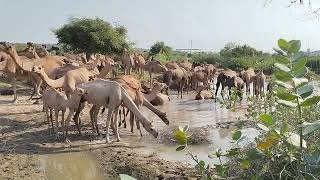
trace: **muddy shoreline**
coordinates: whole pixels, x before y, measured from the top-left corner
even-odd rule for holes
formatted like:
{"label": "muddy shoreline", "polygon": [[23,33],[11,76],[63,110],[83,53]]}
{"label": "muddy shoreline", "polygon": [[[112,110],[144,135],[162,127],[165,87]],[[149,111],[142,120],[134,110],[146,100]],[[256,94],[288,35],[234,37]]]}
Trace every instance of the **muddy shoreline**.
{"label": "muddy shoreline", "polygon": [[[76,131],[71,131],[70,139],[71,143],[67,144],[62,142],[57,142],[54,136],[49,133],[45,121],[45,116],[41,109],[42,105],[34,105],[31,101],[27,101],[28,96],[20,96],[18,104],[7,104],[12,96],[0,96],[0,179],[47,179],[46,172],[39,167],[39,157],[45,155],[74,152],[83,152],[88,153],[93,156],[106,179],[119,179],[118,173],[128,174],[139,179],[196,179],[194,168],[190,165],[183,164],[178,162],[167,161],[156,156],[156,154],[142,152],[139,146],[132,144],[126,142],[126,139],[119,143],[105,144],[105,139],[98,139],[93,135],[89,126],[89,122],[84,122],[87,126],[84,127],[83,135],[79,137]],[[121,129],[121,136],[132,136],[129,130]],[[134,136],[139,136],[137,131]],[[89,115],[85,111],[84,116]],[[75,126],[70,128],[75,130]]]}

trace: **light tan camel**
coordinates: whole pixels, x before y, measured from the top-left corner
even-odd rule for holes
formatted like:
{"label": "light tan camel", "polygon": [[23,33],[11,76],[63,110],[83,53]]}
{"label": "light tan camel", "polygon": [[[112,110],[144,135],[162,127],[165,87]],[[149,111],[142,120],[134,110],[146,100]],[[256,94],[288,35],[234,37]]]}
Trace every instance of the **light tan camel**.
{"label": "light tan camel", "polygon": [[149,72],[150,82],[150,87],[152,84],[152,75],[156,73],[156,74],[159,73],[165,73],[168,69],[158,61],[151,61],[149,62],[143,66],[143,68],[144,70]]}
{"label": "light tan camel", "polygon": [[139,74],[143,75],[144,73],[144,71],[145,61],[144,57],[140,54],[134,56],[135,65],[137,69],[138,73]]}
{"label": "light tan camel", "polygon": [[[61,110],[62,114],[62,118],[61,123],[63,127],[64,125],[64,116],[67,108],[77,110],[78,106],[81,96],[85,94],[85,91],[76,88],[74,92],[72,94],[70,99],[67,99],[67,97],[63,92],[59,92],[59,91],[53,88],[49,88],[45,89],[42,96],[43,104],[44,111],[46,112],[47,121],[49,126],[51,121],[52,128],[54,133],[56,132],[55,129],[58,131],[59,125],[59,120],[58,122],[59,117],[59,113]],[[54,111],[55,117],[55,128],[54,128],[52,116],[52,111]],[[80,131],[79,127],[77,124],[78,130],[79,131]]]}
{"label": "light tan camel", "polygon": [[[17,101],[16,84],[16,79],[23,79],[30,78],[31,81],[34,89],[32,94],[30,98],[31,99],[35,94],[40,95],[40,87],[42,83],[42,81],[40,77],[34,74],[29,71],[26,71],[17,63],[15,61],[9,53],[12,51],[13,55],[14,54],[19,58],[23,58],[27,63],[32,62],[34,61],[24,56],[18,56],[15,50],[16,49],[10,49],[10,48],[9,46],[8,48],[6,43],[0,43],[5,47],[4,52],[1,52],[0,57],[1,59],[5,60],[6,63],[2,63],[2,67],[1,68],[4,73],[6,73],[10,80],[13,88],[14,96],[13,103]],[[35,53],[30,51],[34,51],[33,47],[28,47],[27,49],[30,53],[29,55]],[[37,56],[31,56],[29,57],[36,58],[37,58]]]}
{"label": "light tan camel", "polygon": [[264,93],[264,88],[266,76],[264,75],[263,71],[259,71],[254,77],[252,77],[253,79],[254,93],[258,98],[259,94],[261,97],[261,93]]}
{"label": "light tan camel", "polygon": [[34,66],[32,70],[34,72],[40,75],[41,78],[45,81],[47,85],[53,88],[63,88],[68,98],[69,98],[71,93],[76,89],[76,86],[82,83],[88,82],[90,78],[91,77],[97,75],[90,71],[85,68],[80,68],[68,71],[64,76],[58,79],[54,80],[50,78],[49,77],[45,71],[43,67],[38,66]]}
{"label": "light tan camel", "polygon": [[247,70],[242,73],[244,74],[240,73],[241,75],[241,77],[245,83],[246,87],[246,91],[249,95],[250,93],[250,87],[252,82],[253,82],[255,75],[254,69],[252,68],[248,68]]}
{"label": "light tan camel", "polygon": [[[137,117],[139,121],[147,131],[155,137],[159,136],[158,135],[158,131],[154,130],[151,123],[143,115],[139,110],[126,91],[120,84],[114,81],[110,81],[101,79],[96,79],[96,80],[85,83],[79,85],[79,87],[85,90],[88,94],[83,95],[83,100],[88,101],[88,103],[95,105],[98,107],[103,107],[108,108],[108,112],[106,124],[106,142],[108,143],[110,142],[109,133],[109,129],[112,119],[113,114],[114,114],[114,124],[118,124],[117,119],[118,113],[114,113],[119,111],[119,107],[122,103]],[[66,122],[65,131],[66,129],[65,137],[67,137],[67,133],[69,122],[74,113],[75,112],[71,109]],[[118,142],[120,138],[118,130],[118,126],[115,126],[115,134]],[[80,111],[80,109],[77,110]],[[76,113],[79,114],[79,112]]]}
{"label": "light tan camel", "polygon": [[155,82],[152,89],[148,92],[149,93],[144,94],[145,99],[149,101],[152,105],[156,106],[163,105],[169,101],[169,96],[161,93],[162,91],[163,90],[167,88],[167,85],[165,83]]}
{"label": "light tan camel", "polygon": [[124,67],[124,73],[125,75],[130,74],[131,74],[132,69],[134,66],[135,65],[134,60],[134,56],[129,53],[127,49],[125,49],[123,55],[121,57],[121,62],[123,63]]}

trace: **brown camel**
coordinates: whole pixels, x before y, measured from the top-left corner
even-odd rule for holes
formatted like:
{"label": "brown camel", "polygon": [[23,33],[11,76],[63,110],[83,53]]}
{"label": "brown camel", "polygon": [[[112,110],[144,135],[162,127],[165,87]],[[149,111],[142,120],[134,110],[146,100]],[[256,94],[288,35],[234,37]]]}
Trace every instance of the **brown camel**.
{"label": "brown camel", "polygon": [[246,85],[246,90],[247,94],[250,94],[250,87],[252,82],[253,82],[255,75],[254,69],[252,68],[248,68],[247,70],[242,73],[240,73],[241,75],[240,77],[242,78]]}
{"label": "brown camel", "polygon": [[234,71],[230,69],[227,69],[221,72],[220,73],[217,78],[216,89],[215,93],[215,97],[217,97],[217,94],[220,86],[220,84],[222,88],[221,93],[223,99],[224,97],[223,98],[224,87],[226,87],[227,86],[229,90],[229,96],[231,93],[231,88],[234,87],[235,84],[234,81],[236,79],[232,78],[237,76],[237,73]]}
{"label": "brown camel", "polygon": [[209,82],[208,74],[206,72],[202,71],[199,71],[192,73],[191,80],[192,88],[194,88],[194,89],[199,86],[199,83],[202,83],[205,88],[206,86],[207,90],[209,87],[208,80]]}
{"label": "brown camel", "polygon": [[[79,87],[85,90],[88,94],[83,95],[83,100],[87,101],[91,104],[96,105],[96,107],[103,107],[108,108],[108,112],[106,124],[106,142],[108,143],[110,142],[109,133],[109,129],[112,119],[113,113],[114,115],[114,124],[118,124],[117,119],[118,113],[114,113],[119,111],[119,107],[122,103],[137,117],[139,121],[147,131],[155,137],[158,137],[158,132],[153,129],[152,125],[148,119],[144,117],[138,108],[132,100],[124,88],[118,83],[114,81],[110,81],[101,79],[96,79],[96,80],[85,83],[79,85]],[[65,137],[67,137],[68,128],[69,122],[74,113],[75,112],[71,109],[66,121],[65,132]],[[118,126],[115,126],[115,134],[118,142],[120,138],[118,130]],[[79,114],[80,109],[79,108],[76,114]]]}
{"label": "brown camel", "polygon": [[144,70],[149,72],[150,82],[150,87],[152,84],[152,74],[157,73],[163,73],[167,71],[168,69],[158,61],[151,61],[149,62],[143,66],[143,68]]}
{"label": "brown camel", "polygon": [[138,73],[139,74],[143,75],[144,73],[144,71],[145,61],[144,57],[140,54],[134,56],[135,65],[137,69]]}
{"label": "brown camel", "polygon": [[204,86],[200,86],[198,89],[198,91],[195,97],[195,100],[211,99],[214,99],[214,96],[212,92],[205,89],[207,88]]}
{"label": "brown camel", "polygon": [[253,77],[252,77],[253,79],[254,93],[258,98],[259,94],[261,97],[261,93],[264,93],[264,86],[266,77],[263,72],[264,71],[260,71]]}
{"label": "brown camel", "polygon": [[192,67],[192,62],[191,64],[188,60],[184,60],[178,63],[178,65],[182,68],[183,68],[187,71],[191,71],[193,66]]}
{"label": "brown camel", "polygon": [[168,102],[169,100],[169,96],[161,93],[162,91],[163,90],[167,88],[167,85],[164,83],[155,82],[152,89],[147,93],[144,94],[145,99],[149,101],[152,105],[157,106],[162,105]]}
{"label": "brown camel", "polygon": [[214,78],[217,70],[215,66],[211,64],[207,64],[205,67],[205,72],[208,76],[208,79],[210,83],[213,83]]}
{"label": "brown camel", "polygon": [[178,69],[181,67],[177,64],[179,63],[173,62],[169,62],[165,64],[166,68],[169,69]]}
{"label": "brown camel", "polygon": [[134,56],[129,53],[127,49],[125,49],[123,54],[121,58],[122,65],[123,63],[124,65],[124,73],[125,75],[130,74],[131,74],[132,68],[133,68],[135,64],[134,63]]}
{"label": "brown camel", "polygon": [[178,93],[177,98],[179,98],[179,93],[182,100],[182,96],[184,87],[188,82],[188,76],[186,71],[182,68],[178,67],[177,69],[170,69],[164,73],[163,82],[167,84],[168,88],[167,89],[167,94],[168,96],[168,91],[170,87],[172,84],[173,83],[177,85]]}

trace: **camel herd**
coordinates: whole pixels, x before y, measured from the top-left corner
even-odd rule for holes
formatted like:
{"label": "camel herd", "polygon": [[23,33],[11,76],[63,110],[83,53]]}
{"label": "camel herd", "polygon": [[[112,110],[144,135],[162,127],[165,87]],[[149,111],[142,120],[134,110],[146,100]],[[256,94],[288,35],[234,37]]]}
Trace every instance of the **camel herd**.
{"label": "camel herd", "polygon": [[[46,114],[46,120],[56,135],[59,130],[60,123],[65,140],[67,139],[68,129],[71,119],[73,119],[80,134],[81,134],[81,122],[80,113],[86,106],[90,106],[90,118],[93,131],[99,135],[101,134],[98,127],[97,121],[99,112],[104,112],[107,108],[106,129],[106,141],[110,143],[109,132],[109,128],[112,128],[118,142],[120,139],[118,127],[124,122],[126,127],[125,117],[129,114],[129,122],[133,133],[135,123],[142,136],[140,125],[148,132],[155,137],[159,135],[152,125],[152,121],[146,118],[140,110],[141,106],[145,106],[160,118],[164,123],[168,125],[169,121],[165,113],[159,110],[154,106],[163,105],[170,100],[168,90],[173,89],[177,89],[177,98],[183,98],[183,93],[192,89],[197,91],[195,98],[197,100],[208,99],[214,99],[217,95],[220,85],[223,93],[226,86],[230,94],[233,87],[241,99],[244,86],[248,94],[253,83],[253,94],[257,96],[264,92],[265,76],[262,71],[255,72],[252,68],[242,71],[238,73],[230,69],[217,69],[214,65],[210,64],[206,65],[202,64],[197,65],[191,63],[187,60],[176,62],[171,61],[164,65],[152,57],[146,61],[143,55],[131,53],[125,49],[122,55],[114,56],[110,56],[98,54],[92,56],[87,60],[84,55],[72,55],[58,56],[50,55],[45,47],[36,49],[30,42],[26,49],[20,52],[16,51],[15,46],[8,43],[1,43],[0,60],[0,70],[11,80],[14,93],[13,103],[17,101],[16,84],[16,79],[27,78],[31,80],[33,88],[33,92],[30,99],[40,99],[40,96],[43,102],[43,109]],[[150,83],[143,84],[134,76],[130,74],[134,71],[142,76],[145,71],[149,73]],[[124,75],[117,75],[117,64],[120,63],[124,66]],[[114,75],[108,80],[104,79],[110,72]],[[153,74],[159,75],[157,81],[154,80]],[[125,120],[118,122],[122,115]],[[59,117],[60,110],[62,112],[61,121]],[[210,91],[215,88],[215,95]],[[68,112],[67,118],[65,120],[65,112]],[[213,85],[216,79],[216,86]]]}

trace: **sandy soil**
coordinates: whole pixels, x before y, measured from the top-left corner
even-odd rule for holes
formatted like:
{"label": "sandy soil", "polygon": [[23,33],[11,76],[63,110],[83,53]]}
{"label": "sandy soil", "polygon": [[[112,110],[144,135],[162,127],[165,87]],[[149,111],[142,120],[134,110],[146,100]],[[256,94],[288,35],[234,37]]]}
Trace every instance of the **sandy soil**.
{"label": "sandy soil", "polygon": [[[45,119],[45,115],[41,105],[34,105],[31,101],[27,101],[28,96],[24,95],[20,95],[18,104],[10,104],[9,101],[13,96],[0,96],[0,179],[46,179],[46,173],[39,166],[39,156],[44,155],[62,153],[75,151],[76,152],[86,152],[92,154],[98,161],[98,165],[102,169],[106,179],[117,179],[117,174],[122,173],[128,174],[140,179],[196,179],[193,168],[189,166],[174,162],[170,162],[159,158],[152,154],[144,154],[138,148],[124,140],[120,143],[105,144],[104,139],[99,141],[91,131],[88,120],[88,108],[83,116],[84,118],[83,136],[79,136],[73,125],[71,129],[70,139],[71,143],[58,142],[55,137],[49,133]],[[124,136],[138,136],[138,132],[134,135],[125,129],[121,129],[121,135]]]}

